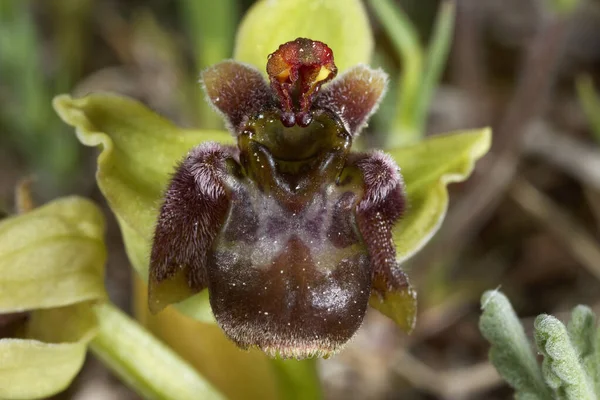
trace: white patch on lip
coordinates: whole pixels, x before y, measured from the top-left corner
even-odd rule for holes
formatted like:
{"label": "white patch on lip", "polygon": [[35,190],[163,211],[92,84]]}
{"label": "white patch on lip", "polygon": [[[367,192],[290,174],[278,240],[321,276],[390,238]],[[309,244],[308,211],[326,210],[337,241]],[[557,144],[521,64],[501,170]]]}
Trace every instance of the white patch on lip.
{"label": "white patch on lip", "polygon": [[315,291],[311,292],[311,304],[321,309],[325,309],[329,312],[332,310],[339,310],[347,308],[352,298],[351,290],[343,289],[337,285],[328,285],[323,291],[317,292]]}

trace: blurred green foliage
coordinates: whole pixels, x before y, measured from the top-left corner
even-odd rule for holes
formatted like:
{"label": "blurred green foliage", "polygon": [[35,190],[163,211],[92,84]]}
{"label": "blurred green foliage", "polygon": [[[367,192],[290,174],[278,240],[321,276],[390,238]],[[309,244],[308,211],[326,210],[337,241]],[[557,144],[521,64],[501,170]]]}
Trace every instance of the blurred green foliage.
{"label": "blurred green foliage", "polygon": [[[234,44],[234,35],[239,17],[239,6],[237,0],[179,0],[182,20],[192,44],[195,62],[195,67],[197,71],[203,70],[209,66],[225,59],[231,58]],[[221,127],[222,123],[217,114],[213,112],[212,107],[204,99],[203,92],[196,90],[196,99],[199,110],[199,116],[198,121],[201,127],[208,129]],[[199,85],[195,85],[198,90]]]}
{"label": "blurred green foliage", "polygon": [[417,29],[406,13],[394,2],[390,0],[369,0],[370,5],[387,32],[401,61],[401,68],[396,91],[396,109],[390,119],[391,123],[386,127],[388,132],[387,147],[393,147],[405,144],[409,144],[419,140],[425,135],[425,128],[427,113],[435,90],[438,84],[446,62],[452,40],[455,14],[455,4],[450,1],[443,1],[440,6],[429,46],[425,48],[421,43]]}
{"label": "blurred green foliage", "polygon": [[[1,89],[0,126],[1,140],[12,144],[51,194],[55,195],[68,186],[68,181],[75,173],[78,166],[80,149],[72,136],[68,134],[48,105],[54,93],[72,89],[72,84],[81,77],[83,59],[87,46],[85,37],[90,1],[66,0],[46,4],[47,12],[52,13],[53,28],[60,27],[50,43],[48,39],[43,37],[36,20],[34,10],[38,3],[26,1],[0,1],[0,65]],[[49,55],[48,46],[53,50]]]}
{"label": "blurred green foliage", "polygon": [[577,90],[580,102],[591,129],[591,132],[597,143],[600,144],[600,95],[596,90],[593,82],[590,76],[584,75],[577,78]]}

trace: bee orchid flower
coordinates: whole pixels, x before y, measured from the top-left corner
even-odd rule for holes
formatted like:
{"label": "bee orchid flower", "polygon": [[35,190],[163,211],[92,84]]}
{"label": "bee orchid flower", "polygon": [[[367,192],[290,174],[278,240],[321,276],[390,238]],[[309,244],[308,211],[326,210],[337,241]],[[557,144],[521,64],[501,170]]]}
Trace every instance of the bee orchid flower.
{"label": "bee orchid flower", "polygon": [[364,153],[350,151],[352,144],[375,110],[386,89],[387,74],[359,64],[335,79],[337,71],[332,51],[325,43],[299,38],[282,45],[269,56],[266,66],[269,82],[255,68],[235,61],[224,61],[203,72],[202,79],[208,99],[223,116],[238,145],[231,147],[208,141],[193,148],[179,165],[167,189],[155,231],[150,261],[149,302],[151,310],[157,311],[171,302],[181,300],[172,290],[171,280],[184,281],[195,293],[207,288],[216,320],[228,337],[242,348],[257,346],[269,354],[299,358],[328,355],[339,350],[360,327],[371,296],[381,299],[400,291],[412,301],[406,327],[413,329],[416,305],[416,294],[397,262],[392,230],[405,211],[406,197],[400,169],[390,156],[380,151]]}

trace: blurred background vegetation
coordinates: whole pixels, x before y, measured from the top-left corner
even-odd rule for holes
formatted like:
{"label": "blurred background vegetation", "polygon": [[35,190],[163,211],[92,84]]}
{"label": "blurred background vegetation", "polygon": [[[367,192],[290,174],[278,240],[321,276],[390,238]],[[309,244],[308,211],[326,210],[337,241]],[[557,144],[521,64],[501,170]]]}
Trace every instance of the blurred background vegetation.
{"label": "blurred background vegetation", "polygon": [[[509,399],[512,395],[487,361],[488,345],[477,330],[481,292],[501,286],[521,316],[533,316],[544,312],[562,316],[577,303],[589,304],[598,314],[600,302],[600,102],[592,82],[600,80],[600,0],[455,0],[455,30],[444,42],[450,43],[448,60],[440,83],[425,102],[424,133],[430,134],[489,125],[495,129],[493,151],[479,163],[471,181],[451,187],[451,210],[435,240],[406,266],[420,295],[420,314],[415,334],[403,336],[390,321],[371,311],[361,331],[344,352],[319,364],[327,399]],[[235,28],[252,0],[0,0],[0,209],[12,213],[14,188],[19,179],[35,176],[33,190],[38,203],[73,192],[105,204],[94,181],[95,151],[79,145],[70,128],[60,122],[49,103],[55,94],[69,92],[79,95],[97,91],[111,91],[133,96],[184,127],[218,128],[221,122],[205,104],[198,83],[199,70],[232,55]],[[430,43],[442,2],[434,0],[366,1],[376,39],[374,64],[381,66],[392,76],[392,88],[365,136],[367,143],[386,143],[386,133],[399,129],[395,90],[408,68],[418,66],[416,58],[397,50],[407,31],[398,30],[399,19],[386,21],[382,4],[392,7],[411,22],[415,43]],[[137,398],[91,358],[74,386],[56,398],[80,399],[132,399]],[[107,239],[109,250],[107,286],[113,301],[130,311],[130,270],[116,223],[110,218]],[[526,329],[531,329],[533,318],[523,318]]]}

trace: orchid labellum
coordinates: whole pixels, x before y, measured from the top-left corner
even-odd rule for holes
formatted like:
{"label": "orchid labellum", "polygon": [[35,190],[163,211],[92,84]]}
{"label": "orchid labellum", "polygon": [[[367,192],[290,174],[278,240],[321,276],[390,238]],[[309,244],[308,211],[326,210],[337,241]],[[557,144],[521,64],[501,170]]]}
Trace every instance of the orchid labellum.
{"label": "orchid labellum", "polygon": [[[352,144],[376,108],[386,89],[387,77],[384,72],[360,64],[336,78],[337,71],[331,49],[324,43],[302,38],[281,45],[267,60],[268,82],[256,68],[233,61],[225,61],[203,71],[202,78],[207,97],[223,116],[231,132],[237,139],[237,147],[206,142],[193,149],[179,165],[166,192],[154,236],[150,262],[149,299],[151,311],[156,312],[168,304],[182,300],[173,287],[183,283],[195,292],[208,288],[213,314],[226,335],[244,349],[255,345],[270,354],[298,358],[328,355],[340,349],[360,327],[370,300],[380,303],[393,296],[407,296],[416,303],[415,293],[397,262],[391,230],[402,216],[406,203],[402,176],[393,160],[381,151],[362,153],[350,151]],[[414,323],[414,311],[405,325],[410,329]]]}

